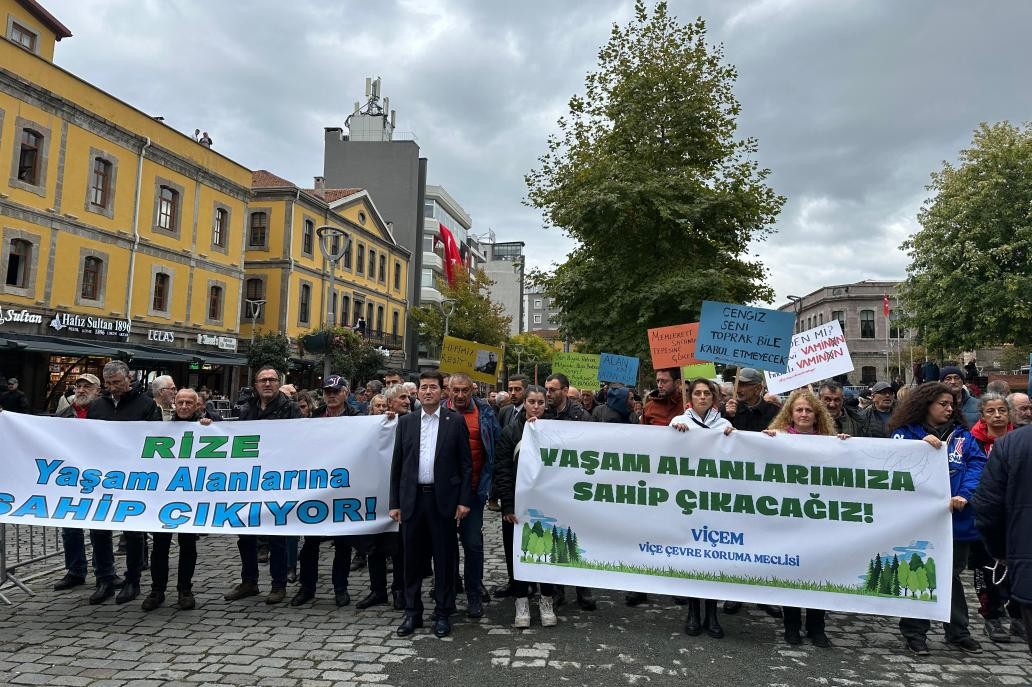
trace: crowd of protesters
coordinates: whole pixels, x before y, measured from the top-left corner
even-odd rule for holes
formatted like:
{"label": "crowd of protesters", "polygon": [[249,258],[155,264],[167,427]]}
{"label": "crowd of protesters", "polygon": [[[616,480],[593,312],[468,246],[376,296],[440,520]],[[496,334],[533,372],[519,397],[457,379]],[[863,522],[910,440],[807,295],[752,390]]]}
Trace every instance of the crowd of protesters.
{"label": "crowd of protesters", "polygon": [[[450,634],[457,593],[465,593],[467,617],[480,618],[490,597],[515,599],[514,627],[531,627],[531,599],[535,596],[542,626],[558,624],[557,607],[567,602],[563,586],[518,580],[514,575],[515,486],[524,426],[540,419],[668,426],[674,431],[762,432],[772,437],[783,434],[923,440],[936,450],[945,445],[950,478],[954,550],[950,621],[944,624],[947,644],[973,654],[982,650],[972,633],[964,589],[965,572],[972,571],[985,636],[994,643],[1028,639],[1026,628],[1032,617],[1032,436],[1024,427],[1032,423],[1032,402],[1025,393],[1011,392],[1005,382],[991,382],[983,392],[967,382],[968,370],[955,366],[937,367],[909,386],[879,381],[856,395],[838,379],[795,390],[785,400],[765,393],[763,373],[755,369],[728,370],[722,380],[680,380],[679,370],[656,370],[655,389],[643,398],[635,389],[612,383],[597,389],[575,389],[563,374],[552,374],[539,386],[523,375],[510,376],[506,391],[482,393],[469,375],[424,372],[416,383],[391,372],[354,390],[342,375],[329,375],[318,390],[299,390],[282,382],[281,372],[269,366],[259,369],[234,410],[239,421],[382,415],[399,419],[391,471],[390,516],[401,523],[400,532],[363,536],[300,537],[239,535],[240,582],[223,594],[231,602],[260,594],[259,565],[267,562],[271,581],[266,604],[286,603],[288,584],[298,584],[289,604],[300,607],[317,599],[320,544],[329,542],[333,550],[331,580],[336,606],[350,606],[349,573],[368,566],[370,588],[354,606],[361,610],[383,605],[405,613],[397,634],[405,636],[423,626],[422,581],[432,575],[433,631],[439,638]],[[160,375],[146,386],[134,381],[126,364],[115,360],[103,367],[103,382],[91,373],[78,376],[59,417],[124,421],[220,422],[221,418],[205,395]],[[118,548],[126,553],[124,578],[117,576],[112,532],[90,529],[96,587],[88,603],[127,603],[141,596],[142,572],[150,570],[150,590],[141,605],[148,612],[166,603],[172,533],[124,533]],[[831,648],[824,610],[761,606],[769,615],[782,619],[787,644],[801,644],[804,633],[816,647]],[[484,541],[485,511],[500,511],[508,580],[490,593],[484,584]],[[60,591],[84,585],[87,578],[86,530],[63,529],[66,574],[53,588]],[[674,603],[687,606],[686,634],[724,637],[717,599],[673,598]],[[178,533],[177,606],[185,611],[196,607],[192,584],[199,534]],[[927,656],[929,620],[902,618],[898,626],[908,649]],[[12,378],[0,408],[21,412],[28,404]],[[576,586],[576,603],[584,612],[597,609],[592,590]],[[624,603],[633,607],[649,601],[644,593],[627,592]],[[722,613],[736,614],[742,603],[725,599]]]}

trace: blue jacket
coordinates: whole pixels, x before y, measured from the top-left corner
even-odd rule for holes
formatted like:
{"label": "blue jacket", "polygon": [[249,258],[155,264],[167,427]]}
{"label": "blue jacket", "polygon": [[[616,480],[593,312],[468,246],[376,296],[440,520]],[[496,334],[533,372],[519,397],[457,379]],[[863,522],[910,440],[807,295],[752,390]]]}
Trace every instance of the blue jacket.
{"label": "blue jacket", "polygon": [[[488,403],[474,396],[472,400],[476,405],[479,411],[479,420],[480,436],[483,446],[485,459],[481,471],[476,495],[479,503],[482,507],[487,502],[491,491],[491,485],[494,468],[494,462],[496,446],[501,434],[501,427],[497,415]],[[461,414],[460,410],[455,410]]]}
{"label": "blue jacket", "polygon": [[971,394],[965,386],[962,390],[962,401],[960,409],[968,429],[972,428],[981,417],[981,402]]}
{"label": "blue jacket", "polygon": [[[951,489],[951,496],[961,496],[969,502],[964,509],[952,513],[954,539],[958,541],[974,541],[980,538],[975,525],[975,515],[974,506],[970,503],[977,488],[987,459],[977,440],[968,429],[958,426],[942,441],[946,445]],[[891,438],[902,439],[923,440],[929,433],[921,424],[912,424],[897,429]]]}

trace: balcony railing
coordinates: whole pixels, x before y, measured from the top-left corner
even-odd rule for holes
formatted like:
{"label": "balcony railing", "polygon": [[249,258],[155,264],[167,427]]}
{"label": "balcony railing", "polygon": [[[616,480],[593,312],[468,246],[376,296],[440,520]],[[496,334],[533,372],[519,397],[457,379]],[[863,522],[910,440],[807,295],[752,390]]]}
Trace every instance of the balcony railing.
{"label": "balcony railing", "polygon": [[403,335],[390,334],[385,332],[367,329],[365,332],[358,332],[368,341],[376,345],[382,346],[389,349],[403,349]]}

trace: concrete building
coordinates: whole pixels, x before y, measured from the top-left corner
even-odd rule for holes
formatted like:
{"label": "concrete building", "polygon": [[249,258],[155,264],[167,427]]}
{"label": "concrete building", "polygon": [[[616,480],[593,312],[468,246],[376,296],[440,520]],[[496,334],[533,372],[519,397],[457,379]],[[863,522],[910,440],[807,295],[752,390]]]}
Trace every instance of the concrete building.
{"label": "concrete building", "polygon": [[[341,127],[326,127],[324,144],[324,184],[327,189],[361,188],[369,192],[398,245],[411,255],[405,282],[407,286],[406,300],[412,306],[420,303],[425,219],[424,212],[427,172],[427,159],[420,156],[418,143],[410,137],[395,136],[395,113],[389,109],[389,99],[380,97],[380,81],[367,79],[365,105],[356,102],[354,110],[345,121],[348,133]],[[418,337],[413,325],[405,334],[406,368],[415,368]]]}
{"label": "concrete building", "polygon": [[[835,319],[839,320],[853,361],[854,371],[849,375],[850,383],[857,385],[868,385],[876,381],[890,381],[900,375],[910,382],[910,353],[911,337],[909,331],[895,326],[898,302],[896,296],[899,281],[878,281],[868,280],[855,283],[822,287],[802,297],[789,296],[790,302],[779,307],[779,310],[796,313],[796,332],[805,331]],[[884,317],[883,300],[887,295],[889,302],[889,318]]]}
{"label": "concrete building", "polygon": [[554,300],[548,297],[537,287],[533,287],[526,293],[526,304],[527,322],[526,331],[535,333],[545,338],[553,338],[557,335],[559,310],[555,305]]}
{"label": "concrete building", "polygon": [[524,253],[525,243],[521,241],[507,242],[496,242],[493,230],[489,235],[490,242],[481,243],[487,260],[483,267],[486,274],[494,283],[489,289],[489,295],[492,301],[501,305],[506,313],[511,318],[510,337],[525,331],[524,313],[525,263]]}

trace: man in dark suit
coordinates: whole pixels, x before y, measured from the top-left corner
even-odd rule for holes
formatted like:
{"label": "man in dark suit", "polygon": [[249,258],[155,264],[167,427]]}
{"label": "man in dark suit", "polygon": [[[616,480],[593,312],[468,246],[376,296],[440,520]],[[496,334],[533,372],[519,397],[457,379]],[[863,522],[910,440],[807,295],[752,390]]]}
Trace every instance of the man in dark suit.
{"label": "man in dark suit", "polygon": [[419,552],[422,542],[430,540],[435,580],[434,634],[441,638],[451,633],[450,615],[455,611],[456,583],[455,577],[458,554],[456,527],[459,521],[469,513],[472,496],[471,485],[472,463],[468,431],[464,419],[454,411],[441,406],[444,379],[438,371],[427,371],[420,374],[418,394],[422,409],[399,418],[391,470],[389,513],[391,518],[405,524],[401,529],[405,564],[405,617],[397,631],[398,636],[407,636],[423,625],[421,593],[422,568]]}

